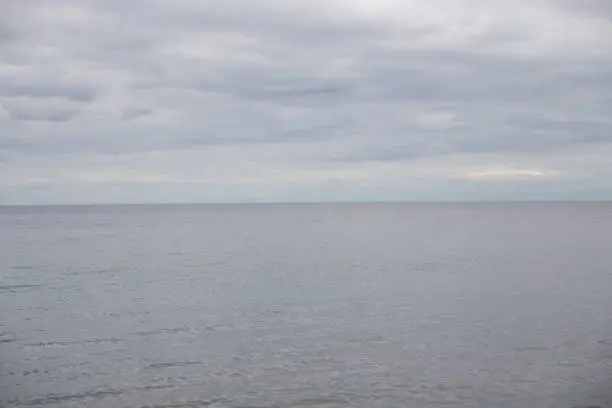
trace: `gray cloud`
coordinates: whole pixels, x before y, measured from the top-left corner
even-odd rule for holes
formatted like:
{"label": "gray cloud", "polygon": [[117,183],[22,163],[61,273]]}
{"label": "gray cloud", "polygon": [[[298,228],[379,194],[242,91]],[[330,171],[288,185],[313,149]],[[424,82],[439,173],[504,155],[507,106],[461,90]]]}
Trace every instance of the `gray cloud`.
{"label": "gray cloud", "polygon": [[576,13],[580,13],[585,15],[597,17],[602,18],[606,18],[612,20],[612,4],[607,0],[565,0],[560,2],[560,4],[564,5]]}
{"label": "gray cloud", "polygon": [[69,121],[77,114],[78,110],[72,107],[65,106],[63,107],[54,106],[50,104],[33,104],[31,105],[27,103],[8,101],[4,100],[2,105],[12,119],[18,121],[38,121],[61,122]]}
{"label": "gray cloud", "polygon": [[155,111],[149,108],[128,108],[123,110],[122,115],[121,115],[123,119],[132,120],[130,119],[135,119],[139,117],[146,116],[151,114]]}
{"label": "gray cloud", "polygon": [[12,118],[19,121],[38,121],[61,122],[68,121],[74,116],[75,112],[71,111],[62,110],[44,111],[16,110],[8,109],[9,113],[10,113]]}
{"label": "gray cloud", "polygon": [[50,82],[43,82],[38,84],[0,83],[0,95],[7,97],[15,97],[22,96],[43,98],[52,97],[60,97],[79,102],[87,101],[91,101],[95,98],[95,94],[94,90],[84,87],[77,86],[73,84],[61,84]]}
{"label": "gray cloud", "polygon": [[[295,1],[266,0],[253,7],[237,0],[199,2],[68,0],[27,3],[9,0],[0,27],[0,105],[0,147],[4,155],[43,161],[43,157],[98,155],[102,161],[125,155],[150,154],[178,157],[194,149],[222,148],[231,151],[215,171],[229,174],[244,156],[259,160],[267,175],[293,171],[296,177],[323,179],[340,171],[363,175],[372,163],[402,163],[408,173],[416,168],[414,163],[434,158],[442,169],[454,155],[472,155],[476,166],[480,155],[495,155],[500,162],[531,159],[544,166],[566,151],[605,148],[612,142],[609,88],[612,83],[612,26],[609,1],[547,0],[512,3],[478,0],[438,0],[431,5],[415,1],[399,2]],[[149,165],[133,161],[135,170]]]}

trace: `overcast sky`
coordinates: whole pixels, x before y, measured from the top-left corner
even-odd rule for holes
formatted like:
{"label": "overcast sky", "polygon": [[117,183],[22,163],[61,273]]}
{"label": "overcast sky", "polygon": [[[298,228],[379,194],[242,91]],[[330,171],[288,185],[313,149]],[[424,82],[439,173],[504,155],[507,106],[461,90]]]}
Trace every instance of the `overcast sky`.
{"label": "overcast sky", "polygon": [[0,197],[4,203],[303,201],[539,199],[612,199],[612,0],[141,0],[7,0],[0,2]]}

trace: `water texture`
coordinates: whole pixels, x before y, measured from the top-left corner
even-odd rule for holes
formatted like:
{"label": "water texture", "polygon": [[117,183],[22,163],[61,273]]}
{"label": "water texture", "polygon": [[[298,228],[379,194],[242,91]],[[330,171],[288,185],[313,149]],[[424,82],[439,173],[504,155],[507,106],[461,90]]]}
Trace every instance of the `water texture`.
{"label": "water texture", "polygon": [[519,407],[612,407],[612,204],[601,203],[470,204],[218,205],[0,207],[0,407],[221,407],[244,408],[317,407]]}

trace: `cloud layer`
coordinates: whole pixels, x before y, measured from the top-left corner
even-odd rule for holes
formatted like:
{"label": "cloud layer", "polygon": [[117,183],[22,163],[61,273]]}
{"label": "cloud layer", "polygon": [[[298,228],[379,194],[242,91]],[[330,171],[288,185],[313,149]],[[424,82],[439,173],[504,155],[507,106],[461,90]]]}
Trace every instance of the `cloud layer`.
{"label": "cloud layer", "polygon": [[310,200],[611,198],[612,143],[612,3],[604,0],[544,0],[532,1],[438,0],[426,3],[413,0],[265,0],[255,3],[239,1],[86,0],[30,1],[4,1],[0,19],[0,193],[8,202],[101,201],[277,201]]}

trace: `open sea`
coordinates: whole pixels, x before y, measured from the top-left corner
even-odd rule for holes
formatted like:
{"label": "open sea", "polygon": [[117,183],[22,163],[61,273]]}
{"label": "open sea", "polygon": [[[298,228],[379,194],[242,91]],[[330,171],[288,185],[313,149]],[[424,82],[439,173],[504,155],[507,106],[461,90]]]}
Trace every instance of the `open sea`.
{"label": "open sea", "polygon": [[0,407],[299,408],[365,408],[476,407],[481,408],[612,407],[612,203],[568,203],[193,205],[0,207]]}

